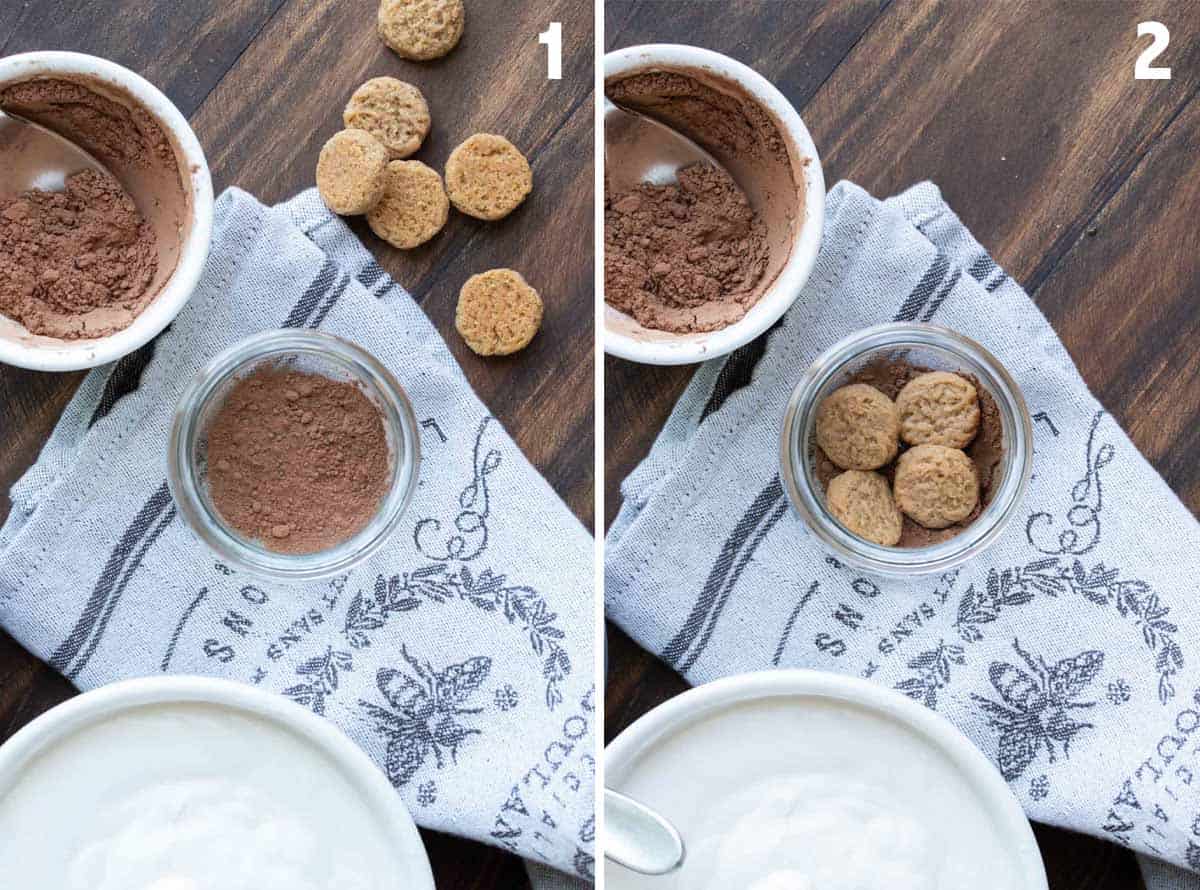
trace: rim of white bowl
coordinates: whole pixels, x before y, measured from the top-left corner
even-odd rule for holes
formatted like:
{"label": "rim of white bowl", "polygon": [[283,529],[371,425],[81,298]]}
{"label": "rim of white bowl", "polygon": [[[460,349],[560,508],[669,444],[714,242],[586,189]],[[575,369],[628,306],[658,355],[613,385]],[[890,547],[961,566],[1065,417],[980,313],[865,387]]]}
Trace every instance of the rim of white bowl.
{"label": "rim of white bowl", "polygon": [[[633,765],[645,752],[661,740],[718,711],[746,702],[770,698],[821,697],[859,706],[902,724],[942,752],[961,772],[999,828],[1005,832],[1009,848],[1024,867],[1024,890],[1048,890],[1045,868],[1032,827],[1011,789],[993,764],[974,743],[944,717],[893,690],[856,677],[804,669],[781,669],[746,673],[724,678],[685,691],[641,716],[614,739],[605,749],[605,775],[616,777],[618,772]],[[612,787],[621,791],[619,779]]]}
{"label": "rim of white bowl", "polygon": [[660,365],[690,364],[723,356],[767,331],[796,300],[812,272],[822,240],[824,220],[825,182],[820,158],[809,131],[793,105],[773,83],[744,63],[714,51],[682,44],[645,44],[612,51],[604,56],[604,78],[658,68],[697,69],[719,79],[733,81],[761,103],[783,127],[799,155],[810,160],[803,168],[805,187],[804,216],[789,257],[773,284],[742,319],[717,331],[685,335],[671,335],[661,331],[650,332],[655,339],[641,339],[613,331],[606,320],[617,311],[605,304],[604,352],[635,362]]}
{"label": "rim of white bowl", "polygon": [[234,681],[202,676],[177,675],[137,678],[116,682],[71,698],[34,719],[0,747],[0,790],[6,787],[32,758],[71,734],[127,710],[157,704],[201,704],[223,706],[264,719],[298,736],[331,758],[345,773],[349,782],[362,792],[365,804],[384,821],[380,828],[397,843],[397,857],[407,871],[397,883],[413,890],[435,890],[429,858],[415,824],[400,795],[371,758],[331,723],[281,696]]}
{"label": "rim of white bowl", "polygon": [[103,338],[73,341],[29,336],[31,343],[0,336],[0,363],[41,371],[65,371],[86,369],[114,361],[147,344],[173,321],[194,291],[206,262],[211,239],[213,212],[213,192],[209,168],[202,147],[183,114],[159,89],[138,74],[110,60],[81,53],[57,51],[37,51],[0,58],[0,85],[53,75],[87,77],[106,82],[139,102],[168,132],[173,143],[181,153],[192,194],[191,223],[175,269],[155,298],[129,327]]}

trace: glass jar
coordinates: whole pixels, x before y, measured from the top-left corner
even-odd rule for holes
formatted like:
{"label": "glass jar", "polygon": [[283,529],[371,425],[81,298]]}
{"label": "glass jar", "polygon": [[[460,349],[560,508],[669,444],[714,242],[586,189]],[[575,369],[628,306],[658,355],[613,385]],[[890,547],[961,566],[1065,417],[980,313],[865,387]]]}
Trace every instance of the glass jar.
{"label": "glass jar", "polygon": [[[781,475],[791,503],[826,548],[846,563],[885,575],[917,575],[943,572],[972,558],[992,543],[1017,513],[1031,474],[1033,449],[1031,419],[1018,385],[995,357],[977,343],[954,331],[926,324],[892,323],[867,328],[841,340],[817,358],[796,386],[785,410],[781,439]],[[829,393],[846,383],[855,372],[873,361],[903,359],[914,366],[969,374],[991,395],[998,409],[1002,428],[1002,458],[993,485],[991,499],[975,520],[956,536],[924,547],[908,548],[880,546],[853,534],[830,513],[816,473],[815,421],[818,406]]]}
{"label": "glass jar", "polygon": [[[284,580],[302,581],[346,572],[379,549],[397,527],[416,489],[419,465],[419,429],[410,402],[396,379],[378,360],[353,343],[321,332],[289,329],[263,332],[241,341],[213,358],[186,388],[176,409],[169,442],[168,483],[179,512],[198,537],[225,563],[257,575]],[[207,432],[211,421],[236,382],[264,365],[317,374],[334,380],[354,382],[380,410],[389,448],[390,483],[376,514],[369,523],[349,539],[319,552],[298,555],[273,552],[231,528],[215,510],[207,480]]]}

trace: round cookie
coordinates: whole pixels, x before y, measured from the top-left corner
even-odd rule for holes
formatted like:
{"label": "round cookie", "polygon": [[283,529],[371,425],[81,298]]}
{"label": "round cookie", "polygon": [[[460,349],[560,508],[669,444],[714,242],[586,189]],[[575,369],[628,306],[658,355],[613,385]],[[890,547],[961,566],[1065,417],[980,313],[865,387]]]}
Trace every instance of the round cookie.
{"label": "round cookie", "polygon": [[473,351],[481,355],[505,355],[513,353],[527,346],[539,328],[543,315],[543,303],[537,291],[528,284],[520,274],[510,269],[495,269],[472,276],[461,289],[456,312],[456,328]]}
{"label": "round cookie", "polygon": [[902,454],[897,462],[894,483],[895,500],[900,510],[921,525],[931,529],[944,528],[966,519],[976,507],[979,495],[979,483],[974,463],[960,450],[939,445],[924,444],[913,447]]}
{"label": "round cookie", "polygon": [[379,202],[384,192],[387,151],[373,136],[361,130],[347,129],[334,134],[325,144],[320,153],[316,171],[316,184],[323,201],[333,212],[344,215],[354,215],[366,213]]}
{"label": "round cookie", "polygon": [[455,207],[463,213],[483,220],[492,221],[505,217],[520,205],[532,189],[532,172],[527,160],[514,145],[502,136],[480,133],[471,136],[452,152],[446,164],[446,180],[448,194]]}
{"label": "round cookie", "polygon": [[896,405],[900,418],[900,434],[903,441],[912,445],[933,444],[962,449],[973,440],[979,428],[980,410],[977,388],[967,379],[957,374],[943,371],[935,371],[922,374],[912,379],[897,395]]}
{"label": "round cookie", "polygon": [[410,249],[426,242],[441,230],[448,218],[449,204],[441,179],[437,172],[418,161],[392,161],[386,166],[384,194],[380,201],[367,215],[368,223],[375,234],[397,248]]}
{"label": "round cookie", "polygon": [[831,513],[853,533],[864,539],[883,546],[894,546],[900,542],[903,524],[902,514],[897,507],[887,480],[878,473],[870,471],[849,470],[830,480],[826,494],[826,501]]}
{"label": "round cookie", "polygon": [[417,151],[430,130],[431,120],[428,104],[420,91],[414,86],[398,79],[384,76],[367,80],[353,93],[344,110],[343,120],[346,127],[367,131],[383,145],[393,159],[404,159]]}
{"label": "round cookie", "polygon": [[381,0],[377,17],[378,31],[384,42],[402,58],[421,61],[434,59],[446,55],[458,44],[464,30],[465,12],[462,0]]}
{"label": "round cookie", "polygon": [[816,442],[831,461],[841,469],[872,470],[884,466],[894,458],[899,448],[899,416],[894,403],[881,391],[866,384],[850,384],[836,390],[824,399],[818,407],[816,419]]}

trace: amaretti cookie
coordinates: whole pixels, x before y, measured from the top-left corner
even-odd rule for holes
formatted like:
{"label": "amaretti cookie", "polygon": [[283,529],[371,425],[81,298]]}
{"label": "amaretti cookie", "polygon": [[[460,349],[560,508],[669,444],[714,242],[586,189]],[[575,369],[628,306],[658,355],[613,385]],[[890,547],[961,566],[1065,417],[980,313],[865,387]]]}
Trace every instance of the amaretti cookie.
{"label": "amaretti cookie", "polygon": [[346,127],[359,129],[371,133],[387,150],[392,159],[405,159],[416,152],[429,132],[432,123],[429,108],[422,93],[415,86],[393,77],[382,76],[367,80],[352,95],[343,111],[343,120]]}
{"label": "amaretti cookie", "polygon": [[829,484],[826,494],[827,505],[831,513],[850,531],[867,540],[883,546],[894,546],[900,541],[904,519],[896,504],[887,480],[877,472],[849,470],[833,478]]}
{"label": "amaretti cookie", "polygon": [[962,449],[973,440],[979,428],[980,410],[976,387],[967,379],[957,374],[944,371],[933,371],[918,375],[906,384],[896,397],[896,405],[900,418],[900,435],[904,442],[912,445],[933,444]]}
{"label": "amaretti cookie", "polygon": [[446,55],[456,46],[462,36],[465,24],[465,12],[462,0],[381,0],[377,20],[379,35],[389,47],[403,58],[420,61],[430,60]]}
{"label": "amaretti cookie", "polygon": [[937,529],[944,528],[967,518],[975,508],[979,494],[979,481],[974,464],[962,450],[938,445],[924,444],[915,446],[903,453],[897,462],[894,483],[894,492],[897,505],[901,511],[926,528]]}
{"label": "amaretti cookie", "polygon": [[500,135],[480,133],[468,138],[453,151],[446,164],[446,183],[448,195],[456,208],[466,214],[483,220],[494,221],[505,217],[520,205],[532,190],[532,171],[526,159],[510,141]]}
{"label": "amaretti cookie", "polygon": [[366,213],[380,201],[384,191],[384,175],[388,160],[387,151],[373,136],[363,130],[347,129],[334,134],[325,144],[320,153],[316,171],[316,184],[323,201],[333,212],[344,215],[354,215]]}
{"label": "amaretti cookie", "polygon": [[473,351],[481,355],[509,355],[527,346],[539,328],[543,315],[543,303],[539,294],[519,273],[510,269],[496,269],[471,276],[461,289],[456,312],[456,328]]}
{"label": "amaretti cookie", "polygon": [[851,384],[839,388],[824,399],[818,407],[816,419],[816,441],[827,457],[841,469],[872,470],[884,466],[894,458],[899,448],[899,416],[895,404],[880,390],[865,384]]}
{"label": "amaretti cookie", "polygon": [[367,215],[368,224],[378,236],[397,248],[410,249],[426,242],[442,229],[448,218],[449,204],[441,179],[437,172],[420,161],[391,161],[386,167],[384,193],[379,202]]}

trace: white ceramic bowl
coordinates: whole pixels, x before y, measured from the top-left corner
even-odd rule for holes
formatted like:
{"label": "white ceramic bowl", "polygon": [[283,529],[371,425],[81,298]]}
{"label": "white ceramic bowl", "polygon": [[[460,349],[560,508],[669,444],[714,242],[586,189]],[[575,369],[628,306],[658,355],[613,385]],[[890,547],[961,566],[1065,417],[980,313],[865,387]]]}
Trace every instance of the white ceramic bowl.
{"label": "white ceramic bowl", "polygon": [[78,696],[54,708],[27,724],[0,748],[0,796],[34,758],[60,740],[122,712],[147,706],[184,703],[218,705],[265,720],[306,741],[340,767],[352,786],[361,791],[363,803],[378,819],[378,827],[401,866],[394,885],[409,890],[435,890],[429,859],[415,825],[399,794],[371,759],[331,723],[287,699],[237,682],[198,676],[156,676],[118,682]]}
{"label": "white ceramic bowl", "polygon": [[[789,750],[803,751],[806,741],[803,728],[805,700],[827,699],[869,712],[912,732],[919,750],[912,755],[915,761],[937,758],[947,761],[1000,834],[999,843],[1017,864],[1021,890],[1048,890],[1045,870],[1031,826],[1014,795],[996,768],[968,738],[935,712],[893,690],[857,678],[808,670],[772,670],[738,675],[693,688],[643,715],[608,745],[605,752],[606,785],[639,797],[649,806],[661,809],[669,818],[678,819],[686,846],[689,834],[682,819],[703,809],[700,803],[653,799],[634,783],[627,784],[645,757],[671,757],[670,743],[694,727],[709,726],[723,714],[741,714],[748,705],[768,699],[794,702],[796,713],[788,726],[763,731],[761,739],[752,739],[740,731],[729,749],[704,754],[714,775],[700,775],[704,770],[689,773],[693,781],[681,783],[700,788],[724,782],[724,770],[739,776],[740,765],[755,758],[756,745],[769,744],[775,756],[787,758]],[[846,780],[861,778],[851,773]],[[682,812],[672,812],[672,804]]]}
{"label": "white ceramic bowl", "polygon": [[199,280],[210,246],[214,198],[209,170],[202,148],[184,116],[164,94],[141,76],[115,63],[93,56],[71,52],[39,51],[0,58],[0,86],[29,79],[49,76],[84,77],[99,81],[140,104],[162,127],[176,151],[185,188],[190,190],[192,200],[189,230],[181,247],[176,268],[149,306],[126,328],[107,337],[74,341],[33,335],[17,323],[0,315],[0,363],[44,371],[63,371],[89,368],[111,362],[141,347],[171,323],[187,301]]}
{"label": "white ceramic bowl", "polygon": [[788,145],[793,165],[806,157],[810,161],[801,167],[804,179],[804,217],[796,233],[791,252],[775,281],[742,319],[718,331],[681,334],[645,328],[628,316],[605,304],[604,347],[607,353],[641,363],[671,365],[694,363],[725,355],[769,329],[794,302],[811,273],[823,237],[825,182],[818,154],[808,130],[791,103],[771,82],[741,62],[713,51],[685,45],[657,44],[630,47],[605,54],[604,79],[655,69],[699,71],[717,80],[732,84],[757,101],[774,118]]}

